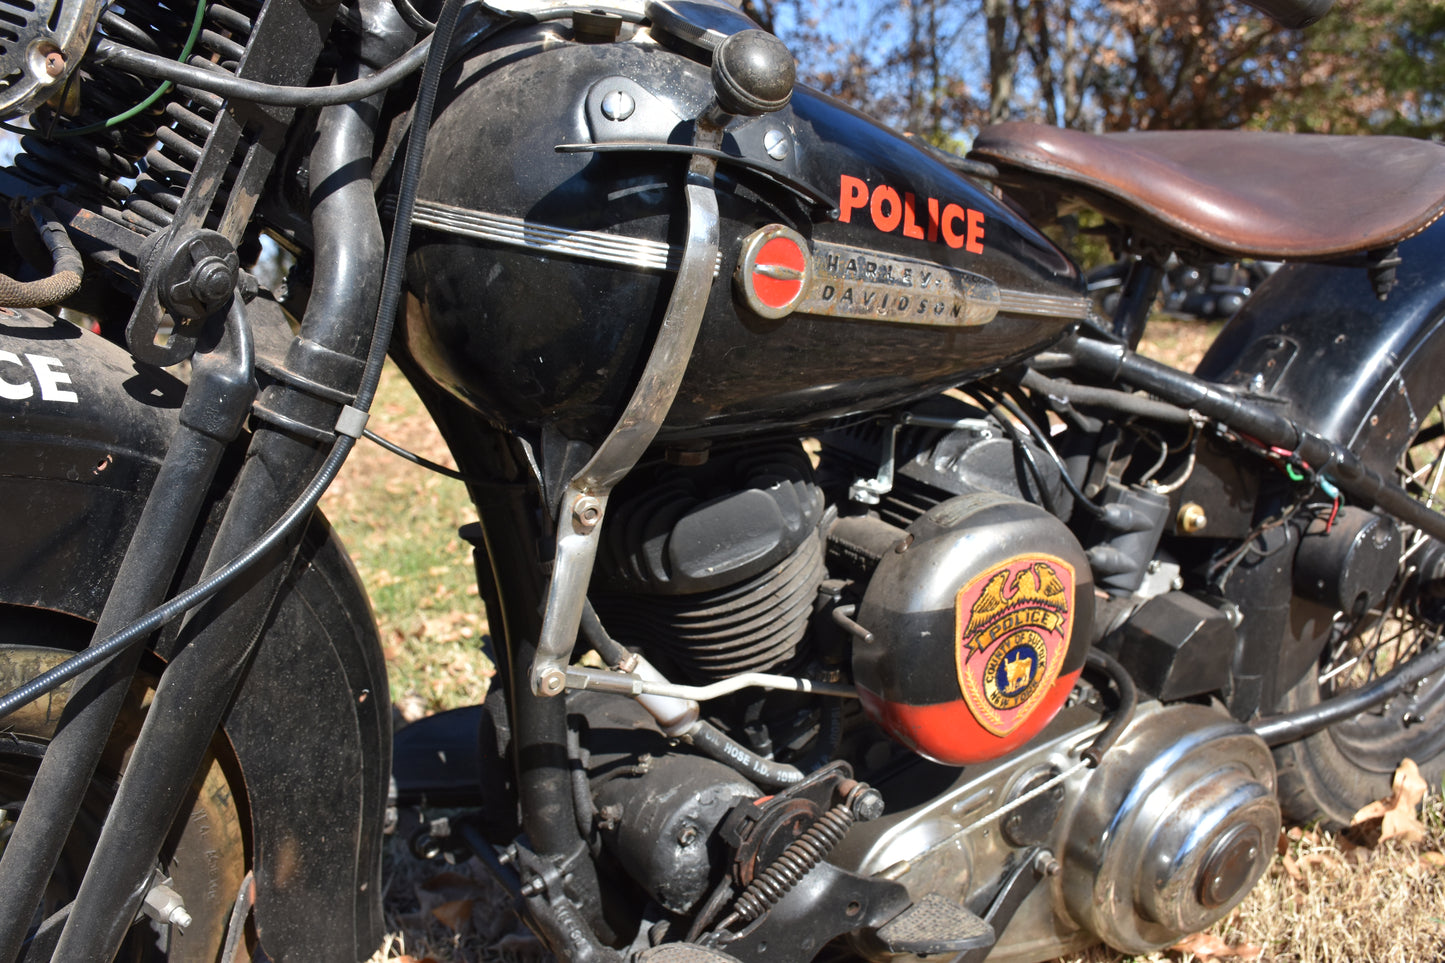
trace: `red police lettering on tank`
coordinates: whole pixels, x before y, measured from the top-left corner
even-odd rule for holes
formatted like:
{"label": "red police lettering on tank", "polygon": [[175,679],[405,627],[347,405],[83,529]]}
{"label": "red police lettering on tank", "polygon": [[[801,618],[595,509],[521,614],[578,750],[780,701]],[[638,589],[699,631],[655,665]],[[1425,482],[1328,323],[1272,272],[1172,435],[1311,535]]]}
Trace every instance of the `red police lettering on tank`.
{"label": "red police lettering on tank", "polygon": [[874,227],[883,233],[893,233],[901,228],[903,236],[935,242],[941,238],[951,248],[962,248],[969,253],[980,254],[984,252],[985,213],[954,203],[944,203],[933,197],[925,197],[926,210],[924,223],[919,223],[920,202],[913,192],[903,192],[885,183],[871,188],[863,179],[844,174],[840,176],[839,203],[839,223],[851,223],[854,212],[867,209]]}

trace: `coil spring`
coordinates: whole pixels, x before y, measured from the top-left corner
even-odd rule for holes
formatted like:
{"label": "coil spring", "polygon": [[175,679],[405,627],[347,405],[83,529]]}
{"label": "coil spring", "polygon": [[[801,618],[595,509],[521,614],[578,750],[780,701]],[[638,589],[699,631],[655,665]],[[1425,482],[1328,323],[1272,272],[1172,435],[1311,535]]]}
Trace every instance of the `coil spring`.
{"label": "coil spring", "polygon": [[775,905],[835,848],[857,819],[846,801],[834,807],[814,822],[804,834],[792,843],[761,873],[757,875],[735,902],[730,913],[721,928],[726,928],[736,922],[748,923],[760,917]]}
{"label": "coil spring", "polygon": [[[199,92],[182,93],[174,89],[149,110],[113,128],[74,137],[52,140],[33,135],[24,137],[14,166],[26,179],[44,187],[63,188],[80,204],[145,235],[170,225],[224,102],[221,98]],[[193,15],[180,0],[130,0],[120,13],[114,5],[100,16],[102,34],[136,48],[171,57],[178,55],[190,30]],[[228,0],[209,3],[190,63],[235,70],[261,6],[256,0]],[[60,126],[86,126],[120,114],[149,97],[157,83],[106,67],[84,66],[80,74],[80,111]],[[51,119],[38,111],[32,122],[43,132]]]}

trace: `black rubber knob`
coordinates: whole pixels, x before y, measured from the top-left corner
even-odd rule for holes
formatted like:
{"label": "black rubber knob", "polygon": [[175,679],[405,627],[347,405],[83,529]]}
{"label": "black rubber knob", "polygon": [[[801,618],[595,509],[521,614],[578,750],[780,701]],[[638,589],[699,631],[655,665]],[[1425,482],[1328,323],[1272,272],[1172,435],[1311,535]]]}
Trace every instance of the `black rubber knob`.
{"label": "black rubber knob", "polygon": [[789,103],[795,82],[795,63],[785,44],[776,37],[761,30],[750,29],[728,36],[714,51],[712,79],[719,107],[730,114],[754,116],[778,110]]}

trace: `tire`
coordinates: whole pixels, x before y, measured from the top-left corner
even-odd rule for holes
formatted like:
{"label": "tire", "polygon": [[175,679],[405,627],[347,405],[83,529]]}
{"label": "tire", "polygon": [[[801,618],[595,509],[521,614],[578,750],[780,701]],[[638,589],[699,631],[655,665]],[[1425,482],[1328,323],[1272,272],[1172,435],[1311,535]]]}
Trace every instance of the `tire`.
{"label": "tire", "polygon": [[[1287,818],[1300,823],[1320,820],[1331,830],[1347,826],[1360,807],[1389,794],[1394,773],[1403,759],[1414,760],[1429,785],[1438,789],[1445,778],[1445,672],[1377,708],[1275,750],[1281,806]],[[1439,644],[1445,632],[1445,609],[1437,589],[1428,593],[1421,587],[1433,580],[1420,575],[1420,569],[1440,571],[1436,564],[1445,554],[1445,546],[1416,531],[1404,530],[1404,557],[1383,611],[1370,612],[1350,622],[1337,614],[1332,636],[1326,640],[1320,660],[1284,696],[1278,711],[1290,712],[1362,686]],[[1445,405],[1444,401],[1430,412],[1396,461],[1399,478],[1419,498],[1438,510],[1445,508]]]}
{"label": "tire", "polygon": [[[244,787],[224,737],[216,738],[161,854],[161,868],[183,901],[192,923],[183,928],[143,920],[132,927],[117,959],[131,963],[213,963],[220,955],[231,911],[249,864]],[[34,926],[74,899],[102,826],[124,761],[140,729],[154,680],[144,672],[139,673],[47,887]],[[90,623],[51,611],[0,605],[0,677],[7,689],[57,664],[90,641]],[[0,846],[25,802],[29,787],[63,707],[64,688],[49,700],[30,704],[6,719],[6,735],[0,742],[0,802],[6,813],[0,825]],[[24,645],[24,641],[44,638],[51,647]]]}

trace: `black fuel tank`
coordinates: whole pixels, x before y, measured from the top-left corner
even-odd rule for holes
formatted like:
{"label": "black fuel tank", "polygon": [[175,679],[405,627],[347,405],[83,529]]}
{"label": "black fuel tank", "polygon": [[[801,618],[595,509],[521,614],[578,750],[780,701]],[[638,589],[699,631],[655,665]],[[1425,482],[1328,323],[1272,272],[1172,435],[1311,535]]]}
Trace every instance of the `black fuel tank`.
{"label": "black fuel tank", "polygon": [[[561,153],[557,145],[616,142],[689,143],[692,121],[712,96],[708,65],[657,42],[647,29],[625,28],[616,42],[579,43],[569,22],[513,29],[467,55],[446,77],[420,186],[408,276],[407,349],[432,379],[488,417],[527,430],[547,424],[569,437],[595,441],[610,428],[634,387],[666,305],[685,233],[684,155],[636,149],[610,153]],[[721,222],[719,263],[702,330],[660,440],[671,441],[807,425],[916,398],[999,368],[1050,343],[1088,310],[1078,269],[1049,241],[989,193],[905,139],[822,94],[800,86],[788,108],[732,127],[723,148],[747,161],[720,164],[717,181]],[[739,262],[777,234],[811,263],[806,298],[772,319],[766,278]],[[748,279],[762,279],[762,299],[748,293]]]}

